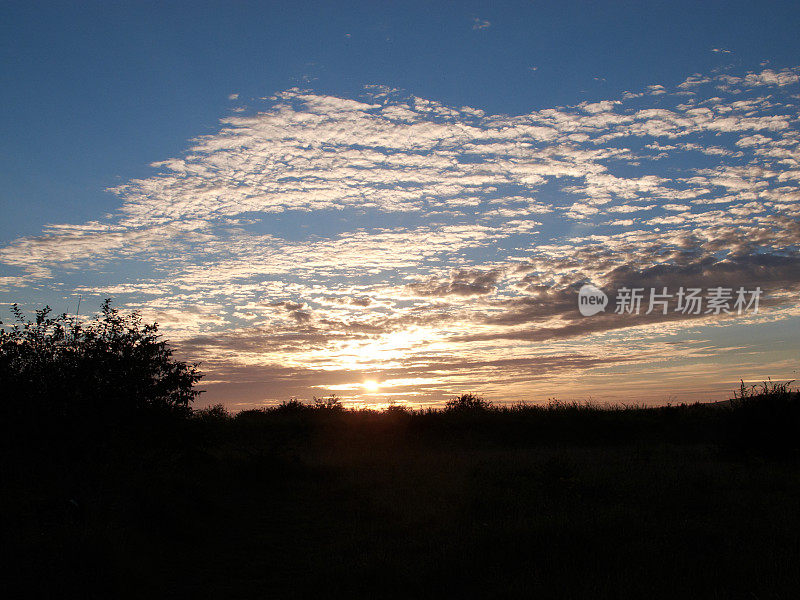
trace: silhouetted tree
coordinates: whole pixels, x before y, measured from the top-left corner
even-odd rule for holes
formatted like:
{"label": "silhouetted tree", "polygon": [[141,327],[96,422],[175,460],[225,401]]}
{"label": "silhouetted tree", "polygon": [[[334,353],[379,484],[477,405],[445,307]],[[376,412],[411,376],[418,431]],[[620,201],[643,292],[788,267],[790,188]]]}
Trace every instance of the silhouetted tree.
{"label": "silhouetted tree", "polygon": [[484,410],[490,408],[492,403],[473,393],[466,393],[454,397],[447,401],[445,405],[446,410],[450,411],[457,410]]}
{"label": "silhouetted tree", "polygon": [[10,418],[28,416],[36,419],[118,419],[150,413],[187,414],[191,411],[190,404],[200,392],[193,387],[202,378],[197,365],[174,360],[172,348],[159,337],[157,324],[143,324],[139,312],[123,315],[106,299],[99,315],[84,325],[64,314],[52,318],[50,306],[36,311],[34,320],[28,320],[16,303],[11,309],[15,319],[14,325],[0,327],[0,389],[3,393],[2,412]]}

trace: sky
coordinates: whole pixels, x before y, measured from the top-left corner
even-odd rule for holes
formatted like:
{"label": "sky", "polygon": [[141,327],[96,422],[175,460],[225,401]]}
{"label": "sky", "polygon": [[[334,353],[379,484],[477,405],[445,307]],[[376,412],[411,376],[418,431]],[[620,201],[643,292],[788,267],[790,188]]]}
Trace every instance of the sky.
{"label": "sky", "polygon": [[200,405],[222,403],[234,410],[335,393],[352,406],[437,406],[456,393],[475,392],[494,402],[584,401],[635,404],[721,400],[744,382],[796,379],[800,346],[800,7],[796,3],[564,2],[98,2],[68,3],[4,2],[0,8],[0,84],[4,108],[0,122],[0,319],[8,322],[10,304],[76,314],[88,320],[105,298],[156,323],[182,359],[201,362],[205,375]]}

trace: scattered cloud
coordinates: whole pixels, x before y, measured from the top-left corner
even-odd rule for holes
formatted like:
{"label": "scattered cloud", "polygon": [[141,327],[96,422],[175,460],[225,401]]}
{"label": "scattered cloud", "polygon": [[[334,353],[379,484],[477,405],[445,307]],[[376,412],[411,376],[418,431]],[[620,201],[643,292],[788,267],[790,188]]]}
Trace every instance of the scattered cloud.
{"label": "scattered cloud", "polygon": [[[490,114],[478,108],[450,106],[381,86],[369,86],[361,97],[343,98],[294,87],[222,120],[217,131],[194,140],[184,154],[152,164],[153,174],[114,187],[120,208],[110,216],[80,224],[50,224],[38,235],[18,238],[0,249],[4,294],[50,285],[98,297],[112,295],[160,323],[184,353],[203,361],[215,382],[237,382],[241,401],[284,398],[301,386],[355,386],[360,376],[397,382],[381,389],[416,398],[438,398],[487,380],[525,393],[579,374],[626,368],[656,360],[720,360],[725,350],[690,332],[794,315],[792,301],[800,283],[800,138],[796,68],[693,75],[675,87],[656,84],[612,98],[514,115]],[[766,291],[763,315],[746,317],[672,314],[664,318],[603,314],[588,320],[576,311],[576,290],[587,280],[613,291],[617,286],[666,287],[759,286]],[[490,26],[478,18],[476,30]]]}

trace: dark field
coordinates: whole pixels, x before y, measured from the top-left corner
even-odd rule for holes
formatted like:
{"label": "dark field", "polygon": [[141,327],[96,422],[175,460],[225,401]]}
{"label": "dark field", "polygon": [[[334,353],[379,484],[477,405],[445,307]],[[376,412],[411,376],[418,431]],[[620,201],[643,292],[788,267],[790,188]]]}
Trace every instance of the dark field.
{"label": "dark field", "polygon": [[731,405],[700,405],[647,409],[604,409],[574,406],[411,413],[400,410],[377,413],[291,406],[278,410],[244,412],[233,418],[216,411],[197,411],[193,417],[120,427],[112,433],[65,432],[8,441],[3,471],[2,511],[7,550],[5,584],[34,596],[64,597],[73,588],[83,597],[309,598],[314,597],[397,598],[795,598],[800,590],[800,480],[797,443],[798,399],[795,393],[778,399],[754,397]]}

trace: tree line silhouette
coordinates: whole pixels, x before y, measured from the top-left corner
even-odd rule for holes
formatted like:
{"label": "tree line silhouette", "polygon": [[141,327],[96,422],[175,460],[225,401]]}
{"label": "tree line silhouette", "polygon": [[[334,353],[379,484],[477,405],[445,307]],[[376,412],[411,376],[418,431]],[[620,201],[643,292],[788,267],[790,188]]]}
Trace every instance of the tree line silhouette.
{"label": "tree line silhouette", "polygon": [[9,552],[4,585],[26,586],[24,597],[149,597],[424,598],[435,597],[660,598],[795,597],[798,587],[800,478],[800,397],[790,383],[742,384],[730,402],[649,407],[635,405],[610,407],[554,400],[545,405],[502,405],[470,392],[454,396],[440,409],[412,409],[396,404],[381,412],[346,408],[336,395],[231,413],[221,405],[193,410],[200,366],[177,360],[155,324],[144,324],[138,313],[123,315],[106,300],[98,316],[83,322],[42,308],[29,320],[15,304],[13,323],[0,328],[0,517]]}

